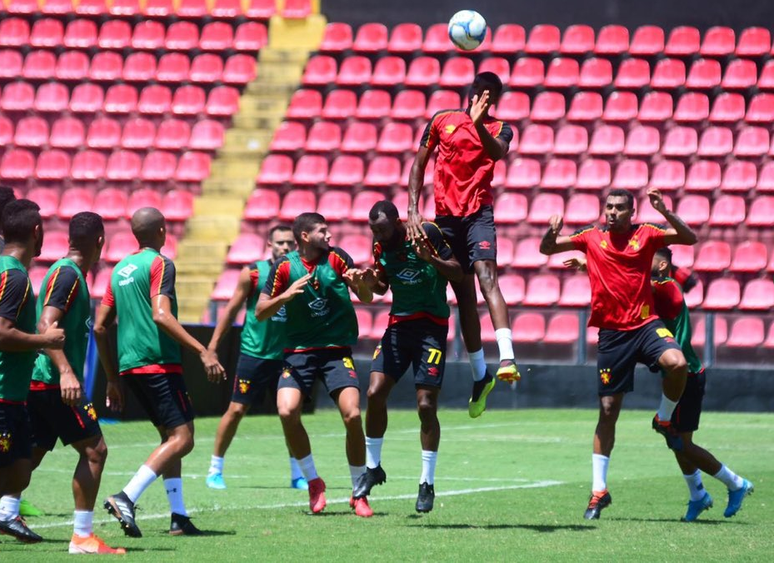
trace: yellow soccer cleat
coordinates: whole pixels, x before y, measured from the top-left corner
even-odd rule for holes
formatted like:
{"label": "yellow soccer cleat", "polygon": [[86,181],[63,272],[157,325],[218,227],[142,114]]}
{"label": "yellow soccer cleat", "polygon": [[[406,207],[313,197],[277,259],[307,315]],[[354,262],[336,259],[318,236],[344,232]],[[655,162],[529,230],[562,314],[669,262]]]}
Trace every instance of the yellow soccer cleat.
{"label": "yellow soccer cleat", "polygon": [[486,409],[486,401],[487,397],[494,387],[497,380],[492,375],[487,372],[485,376],[482,380],[474,382],[473,386],[472,395],[469,401],[469,416],[472,418],[478,418]]}
{"label": "yellow soccer cleat", "polygon": [[498,379],[505,382],[512,383],[520,380],[521,378],[517,365],[511,360],[503,360],[496,374]]}

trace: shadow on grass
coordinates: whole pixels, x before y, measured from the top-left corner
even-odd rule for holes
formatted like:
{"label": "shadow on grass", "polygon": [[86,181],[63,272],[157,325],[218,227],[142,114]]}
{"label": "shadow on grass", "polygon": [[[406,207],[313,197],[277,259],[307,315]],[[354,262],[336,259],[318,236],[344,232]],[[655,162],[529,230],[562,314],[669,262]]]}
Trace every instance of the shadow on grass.
{"label": "shadow on grass", "polygon": [[612,517],[605,520],[616,521],[626,522],[624,521],[639,522],[666,523],[674,523],[688,525],[703,525],[708,526],[731,525],[741,525],[745,526],[749,523],[742,521],[734,521],[726,519],[722,520],[696,520],[692,522],[686,522],[673,518],[634,518]]}
{"label": "shadow on grass", "polygon": [[[204,537],[227,536],[233,536],[237,534],[237,532],[233,530],[201,530],[201,534],[193,536],[189,535],[173,536],[176,537],[184,537],[191,538]],[[169,533],[164,531],[159,531],[156,535],[169,537],[171,535]]]}
{"label": "shadow on grass", "polygon": [[[428,529],[477,530],[514,530],[518,529],[529,530],[544,533],[551,533],[559,531],[571,531],[578,532],[595,530],[596,528],[590,525],[549,525],[527,524],[483,524],[479,525],[467,524],[413,524],[407,527]],[[415,518],[421,518],[421,516],[412,516]]]}

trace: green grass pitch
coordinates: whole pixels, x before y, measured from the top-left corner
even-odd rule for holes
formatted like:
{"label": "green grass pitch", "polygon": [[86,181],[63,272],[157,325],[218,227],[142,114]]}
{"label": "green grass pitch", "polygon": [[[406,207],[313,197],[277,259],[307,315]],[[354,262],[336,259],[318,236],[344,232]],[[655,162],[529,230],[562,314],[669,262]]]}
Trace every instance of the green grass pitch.
{"label": "green grass pitch", "polygon": [[[290,489],[287,457],[278,419],[274,417],[245,418],[225,462],[226,491],[211,491],[204,484],[217,422],[215,418],[196,420],[196,450],[183,461],[186,503],[197,525],[212,534],[202,538],[168,537],[168,507],[162,484],[154,484],[139,501],[138,522],[145,536],[140,539],[125,538],[117,523],[98,507],[94,530],[112,545],[128,548],[126,560],[161,561],[632,561],[771,561],[774,531],[772,482],[774,478],[774,414],[705,414],[695,439],[736,471],[754,482],[756,489],[735,518],[723,519],[726,489],[710,476],[704,481],[716,504],[694,524],[681,523],[688,492],[675,462],[662,439],[650,429],[651,412],[625,411],[621,417],[608,483],[614,501],[597,522],[582,520],[590,487],[590,447],[597,412],[586,410],[535,410],[489,411],[477,420],[468,419],[466,411],[441,411],[442,437],[436,477],[436,502],[434,512],[420,516],[413,511],[421,466],[417,415],[409,411],[392,411],[382,458],[389,482],[375,489],[370,501],[376,515],[370,519],[356,518],[346,503],[351,487],[344,452],[343,428],[336,411],[326,410],[305,418],[319,472],[328,484],[328,509],[320,516],[309,515],[307,493]],[[47,541],[30,547],[4,536],[0,540],[0,558],[4,561],[52,561],[66,558],[72,512],[70,478],[76,457],[72,449],[57,447],[35,474],[25,496],[47,514],[27,521]],[[103,426],[110,451],[99,498],[120,490],[155,445],[155,431],[149,423],[124,423]]]}

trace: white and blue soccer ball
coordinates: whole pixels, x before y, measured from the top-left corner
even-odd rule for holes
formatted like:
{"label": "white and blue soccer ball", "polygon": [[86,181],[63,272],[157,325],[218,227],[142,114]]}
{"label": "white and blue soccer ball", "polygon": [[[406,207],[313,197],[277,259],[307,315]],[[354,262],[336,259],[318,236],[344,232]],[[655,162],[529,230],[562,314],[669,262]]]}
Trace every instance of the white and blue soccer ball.
{"label": "white and blue soccer ball", "polygon": [[473,10],[463,10],[454,14],[449,22],[448,29],[449,36],[454,45],[463,50],[468,51],[476,49],[485,39],[487,28],[486,21],[481,14]]}

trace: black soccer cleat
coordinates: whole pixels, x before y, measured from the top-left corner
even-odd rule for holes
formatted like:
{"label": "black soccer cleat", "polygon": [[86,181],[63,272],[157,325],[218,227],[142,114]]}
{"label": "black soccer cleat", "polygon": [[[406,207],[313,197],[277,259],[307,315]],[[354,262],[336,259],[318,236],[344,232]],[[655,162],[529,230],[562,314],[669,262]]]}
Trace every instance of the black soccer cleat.
{"label": "black soccer cleat", "polygon": [[434,504],[434,499],[435,495],[434,490],[434,486],[425,482],[420,484],[415,508],[418,513],[428,513],[432,511]]}
{"label": "black soccer cleat", "polygon": [[661,421],[659,418],[657,413],[652,420],[652,427],[656,432],[660,434],[665,438],[668,448],[674,451],[683,451],[683,440],[671,423],[671,421]]}
{"label": "black soccer cleat", "polygon": [[9,535],[14,537],[20,541],[26,543],[37,543],[43,540],[41,536],[30,530],[25,521],[22,517],[18,515],[10,519],[0,520],[0,534]]}
{"label": "black soccer cleat", "polygon": [[588,520],[595,519],[599,519],[602,510],[612,504],[612,499],[610,493],[606,490],[604,491],[600,491],[592,492],[589,501],[588,506],[583,517]]}
{"label": "black soccer cleat", "polygon": [[380,464],[375,468],[367,468],[365,473],[364,473],[359,477],[353,490],[353,498],[357,499],[368,496],[370,495],[372,487],[378,485],[385,483],[387,479],[386,474]]}
{"label": "black soccer cleat", "polygon": [[176,513],[172,513],[169,534],[176,536],[184,535],[193,536],[198,536],[203,535],[203,532],[196,527],[191,521],[190,517],[181,515]]}
{"label": "black soccer cleat", "polygon": [[142,534],[135,521],[135,505],[123,491],[117,494],[107,497],[103,504],[104,508],[119,521],[122,529],[127,536],[139,538]]}

